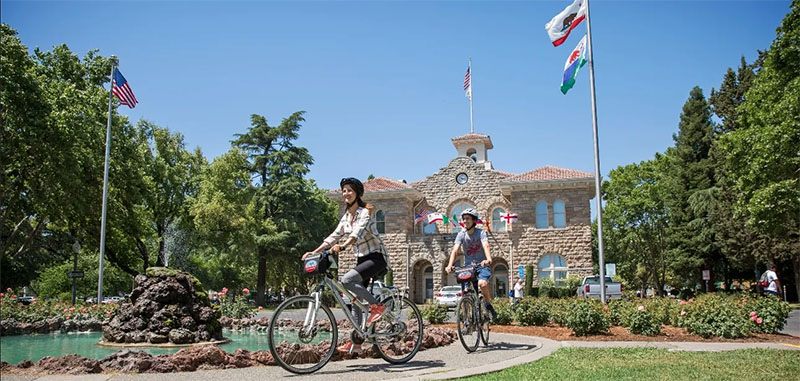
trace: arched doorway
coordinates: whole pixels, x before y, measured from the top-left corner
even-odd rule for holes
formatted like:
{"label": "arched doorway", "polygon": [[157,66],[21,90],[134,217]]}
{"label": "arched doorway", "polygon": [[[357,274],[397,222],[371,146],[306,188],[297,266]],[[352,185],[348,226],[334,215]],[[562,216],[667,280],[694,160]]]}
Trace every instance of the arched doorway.
{"label": "arched doorway", "polygon": [[[442,264],[442,277],[443,281],[441,285],[446,286],[458,285],[456,278],[456,276],[454,272],[447,274],[445,270],[449,263],[449,254],[448,254]],[[455,267],[463,266],[464,256],[459,254],[456,258],[453,265]]]}
{"label": "arched doorway", "polygon": [[428,260],[419,260],[414,264],[413,269],[412,300],[416,303],[421,304],[425,302],[425,300],[433,299],[434,291],[434,287],[433,266]]}
{"label": "arched doorway", "polygon": [[508,295],[509,287],[509,272],[507,263],[503,259],[495,258],[492,267],[492,276],[489,281],[491,289],[492,298],[503,297]]}

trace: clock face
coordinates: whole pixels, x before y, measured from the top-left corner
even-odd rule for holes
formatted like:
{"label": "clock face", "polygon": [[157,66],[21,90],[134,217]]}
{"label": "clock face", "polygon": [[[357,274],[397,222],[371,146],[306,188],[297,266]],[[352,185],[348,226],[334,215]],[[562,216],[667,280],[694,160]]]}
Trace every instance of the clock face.
{"label": "clock face", "polygon": [[460,184],[464,184],[468,181],[468,177],[467,174],[463,173],[459,173],[456,178],[457,183]]}

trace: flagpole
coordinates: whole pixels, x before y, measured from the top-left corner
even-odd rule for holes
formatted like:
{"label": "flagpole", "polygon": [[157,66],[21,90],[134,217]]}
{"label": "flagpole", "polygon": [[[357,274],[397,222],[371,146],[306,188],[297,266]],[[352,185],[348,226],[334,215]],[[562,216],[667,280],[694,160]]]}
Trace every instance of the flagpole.
{"label": "flagpole", "polygon": [[111,79],[109,91],[108,114],[106,136],[105,163],[104,168],[103,196],[102,201],[101,224],[100,251],[98,284],[97,303],[102,303],[103,299],[103,281],[104,259],[105,246],[106,226],[107,202],[108,185],[109,163],[111,136],[111,128],[112,106],[113,92],[114,70],[118,63],[117,57],[111,54]]}
{"label": "flagpole", "polygon": [[470,123],[471,133],[474,133],[473,114],[473,99],[472,82],[473,74],[471,68],[471,57],[469,57],[469,62],[470,82],[469,86],[470,96],[469,95],[470,103]]}
{"label": "flagpole", "polygon": [[598,244],[599,252],[598,254],[599,266],[601,301],[606,302],[604,247],[603,239],[602,216],[602,207],[601,178],[599,156],[599,147],[597,121],[594,70],[593,52],[589,6],[589,0],[586,0],[586,14],[589,61],[590,87],[593,129],[594,147],[595,183],[598,233]]}

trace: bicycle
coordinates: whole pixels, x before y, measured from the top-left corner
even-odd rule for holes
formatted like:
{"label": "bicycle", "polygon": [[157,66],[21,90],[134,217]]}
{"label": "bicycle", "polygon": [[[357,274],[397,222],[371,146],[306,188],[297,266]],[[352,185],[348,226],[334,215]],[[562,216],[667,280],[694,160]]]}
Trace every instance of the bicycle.
{"label": "bicycle", "polygon": [[490,330],[490,324],[491,316],[484,303],[482,294],[479,292],[477,284],[477,271],[480,267],[479,263],[466,266],[454,268],[457,281],[461,284],[464,291],[462,299],[457,303],[456,312],[457,334],[462,345],[469,352],[474,352],[482,340],[484,345],[488,346],[488,341]]}
{"label": "bicycle", "polygon": [[[268,342],[272,356],[279,365],[288,371],[298,374],[308,374],[317,371],[330,361],[338,345],[339,325],[330,307],[323,302],[323,292],[326,297],[332,296],[334,302],[340,306],[347,320],[354,327],[350,332],[350,339],[357,344],[366,341],[372,344],[383,359],[392,364],[402,364],[412,359],[421,347],[423,332],[423,320],[417,306],[407,298],[405,289],[383,290],[381,303],[387,306],[384,314],[375,322],[367,326],[366,322],[369,308],[352,295],[328,269],[337,269],[337,263],[328,250],[307,258],[304,265],[304,273],[310,275],[323,275],[311,294],[289,298],[278,306],[270,322],[268,333]],[[362,314],[361,325],[356,325],[353,315],[347,307],[343,297],[351,301],[354,311]],[[379,274],[369,280],[370,293],[375,279],[383,275]]]}

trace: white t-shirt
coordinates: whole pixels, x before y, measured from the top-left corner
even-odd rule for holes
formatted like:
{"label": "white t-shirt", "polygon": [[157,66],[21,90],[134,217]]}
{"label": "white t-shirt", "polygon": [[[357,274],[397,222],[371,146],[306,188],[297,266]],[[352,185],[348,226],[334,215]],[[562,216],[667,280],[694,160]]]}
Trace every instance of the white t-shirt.
{"label": "white t-shirt", "polygon": [[520,283],[516,283],[514,287],[514,297],[517,298],[522,298],[523,296],[523,285]]}
{"label": "white t-shirt", "polygon": [[778,290],[777,285],[775,281],[778,280],[777,274],[774,271],[768,270],[766,272],[766,278],[769,283],[769,284],[767,288],[768,291],[778,292]]}

